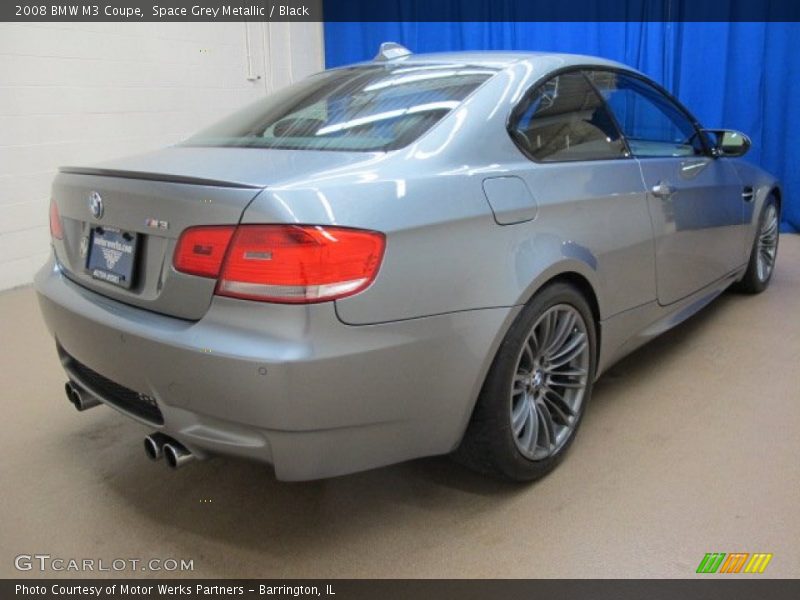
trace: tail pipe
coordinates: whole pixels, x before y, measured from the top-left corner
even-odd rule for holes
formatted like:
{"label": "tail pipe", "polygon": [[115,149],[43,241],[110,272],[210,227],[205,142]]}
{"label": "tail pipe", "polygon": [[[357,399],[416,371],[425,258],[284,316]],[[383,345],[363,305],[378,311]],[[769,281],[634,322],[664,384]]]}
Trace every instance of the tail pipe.
{"label": "tail pipe", "polygon": [[172,441],[172,439],[162,433],[154,432],[144,438],[144,446],[145,452],[148,458],[153,461],[157,461],[163,457],[164,453],[164,446],[168,443]]}
{"label": "tail pipe", "polygon": [[177,469],[192,461],[195,458],[191,451],[175,440],[171,440],[165,444],[163,450],[167,465],[173,469]]}
{"label": "tail pipe", "polygon": [[191,451],[178,441],[160,432],[154,432],[144,438],[144,447],[147,457],[154,461],[165,458],[167,465],[173,469],[181,467],[195,458]]}
{"label": "tail pipe", "polygon": [[98,399],[69,380],[65,385],[65,389],[66,395],[71,404],[79,411],[83,411],[98,405],[101,403]]}

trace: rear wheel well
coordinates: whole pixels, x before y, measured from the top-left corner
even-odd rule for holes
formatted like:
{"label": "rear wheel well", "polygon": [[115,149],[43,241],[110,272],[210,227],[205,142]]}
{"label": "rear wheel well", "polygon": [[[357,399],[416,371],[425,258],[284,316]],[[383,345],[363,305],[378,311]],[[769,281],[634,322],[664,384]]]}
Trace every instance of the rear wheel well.
{"label": "rear wheel well", "polygon": [[781,207],[782,203],[781,192],[778,187],[773,187],[770,191],[768,195],[774,196],[776,200],[778,212],[779,216],[781,213]]}
{"label": "rear wheel well", "polygon": [[599,306],[596,295],[593,288],[587,279],[577,272],[566,272],[557,275],[547,281],[541,286],[537,290],[533,295],[546,286],[556,282],[563,282],[571,284],[581,292],[589,303],[594,317],[596,321],[600,320]]}
{"label": "rear wheel well", "polygon": [[[485,378],[460,444],[454,451],[455,459],[480,472],[493,474],[516,481],[528,481],[541,478],[558,465],[574,437],[584,413],[583,406],[590,400],[595,371],[590,351],[597,348],[597,327],[593,326],[600,316],[597,299],[591,284],[577,272],[565,272],[551,278],[542,285],[519,310],[497,351]],[[562,401],[557,412],[567,430],[559,446],[554,438],[556,418],[545,405],[544,398],[552,390]],[[535,456],[538,442],[540,428],[546,432],[546,453]],[[545,315],[555,316],[537,334],[533,333]],[[550,379],[557,376],[569,378],[564,389],[558,391],[562,379]],[[532,424],[518,424],[520,415],[525,419],[526,411]],[[548,391],[542,392],[537,381],[544,382]],[[567,371],[558,371],[565,364],[571,365]],[[527,428],[527,437],[520,438],[523,428]],[[520,382],[526,382],[524,390],[517,387]],[[580,404],[574,404],[577,393]],[[561,314],[572,315],[566,319]]]}

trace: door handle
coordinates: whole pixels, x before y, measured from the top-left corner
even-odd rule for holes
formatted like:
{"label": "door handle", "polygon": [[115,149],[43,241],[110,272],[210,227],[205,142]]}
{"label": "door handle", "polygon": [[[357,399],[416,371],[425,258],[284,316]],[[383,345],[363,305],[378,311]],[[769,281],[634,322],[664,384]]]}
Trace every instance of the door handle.
{"label": "door handle", "polygon": [[754,191],[753,187],[749,186],[745,186],[742,193],[742,197],[745,202],[749,202],[753,200],[754,196]]}
{"label": "door handle", "polygon": [[676,190],[674,187],[663,182],[659,182],[658,184],[654,185],[651,189],[652,194],[657,197],[663,198],[671,196]]}
{"label": "door handle", "polygon": [[681,163],[681,173],[691,173],[696,170],[706,166],[709,162],[708,158],[700,160],[685,161]]}

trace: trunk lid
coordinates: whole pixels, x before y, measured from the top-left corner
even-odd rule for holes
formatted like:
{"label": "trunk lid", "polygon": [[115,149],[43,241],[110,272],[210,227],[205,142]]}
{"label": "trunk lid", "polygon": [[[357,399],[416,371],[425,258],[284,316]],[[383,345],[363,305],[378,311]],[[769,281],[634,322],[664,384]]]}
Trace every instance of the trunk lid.
{"label": "trunk lid", "polygon": [[[66,167],[61,169],[53,184],[52,197],[58,208],[63,226],[63,240],[54,240],[56,256],[66,276],[81,285],[112,299],[164,314],[189,320],[199,319],[208,311],[217,280],[177,272],[171,267],[176,241],[183,230],[190,226],[237,224],[248,205],[264,187],[365,160],[365,154],[352,153],[248,149],[175,147],[90,168]],[[99,247],[93,237],[116,236],[117,230],[135,243],[130,287],[123,287],[97,277],[98,273],[89,268],[90,258],[95,252],[93,264],[122,265],[129,257],[119,260],[119,252]],[[102,214],[91,211],[99,196]],[[95,254],[110,252],[108,260]]]}

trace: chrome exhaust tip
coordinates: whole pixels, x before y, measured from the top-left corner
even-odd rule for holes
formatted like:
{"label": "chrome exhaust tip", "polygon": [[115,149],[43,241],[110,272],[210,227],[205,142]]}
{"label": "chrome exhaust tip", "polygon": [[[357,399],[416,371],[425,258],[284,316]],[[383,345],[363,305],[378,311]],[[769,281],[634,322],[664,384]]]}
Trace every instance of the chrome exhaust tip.
{"label": "chrome exhaust tip", "polygon": [[65,391],[68,399],[73,406],[79,411],[83,411],[98,405],[102,403],[92,395],[79,387],[70,381],[65,384]]}
{"label": "chrome exhaust tip", "polygon": [[172,441],[169,437],[161,433],[155,432],[144,438],[144,446],[145,452],[148,458],[153,461],[158,461],[164,454],[164,445]]}
{"label": "chrome exhaust tip", "polygon": [[173,469],[176,469],[191,461],[195,458],[191,451],[175,440],[169,440],[163,447],[163,452],[168,466]]}
{"label": "chrome exhaust tip", "polygon": [[65,390],[66,396],[68,400],[76,409],[77,407],[75,403],[76,393],[73,386],[71,382],[65,382]]}

